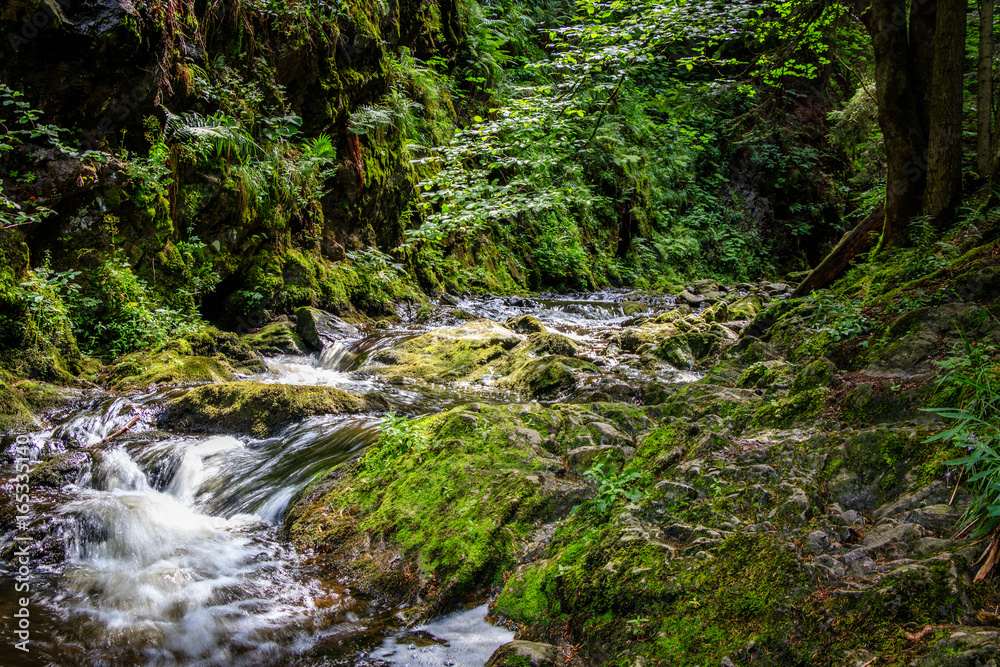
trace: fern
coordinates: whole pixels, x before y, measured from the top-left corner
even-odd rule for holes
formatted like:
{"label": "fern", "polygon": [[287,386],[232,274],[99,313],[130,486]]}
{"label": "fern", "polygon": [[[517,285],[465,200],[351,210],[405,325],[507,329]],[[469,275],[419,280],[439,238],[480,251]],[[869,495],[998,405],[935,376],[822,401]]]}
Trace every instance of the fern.
{"label": "fern", "polygon": [[180,116],[175,115],[167,111],[166,133],[182,143],[191,145],[194,151],[205,156],[211,155],[231,161],[237,161],[244,164],[254,157],[261,153],[261,149],[253,140],[249,133],[234,119],[220,112],[210,116],[202,116],[194,112]]}

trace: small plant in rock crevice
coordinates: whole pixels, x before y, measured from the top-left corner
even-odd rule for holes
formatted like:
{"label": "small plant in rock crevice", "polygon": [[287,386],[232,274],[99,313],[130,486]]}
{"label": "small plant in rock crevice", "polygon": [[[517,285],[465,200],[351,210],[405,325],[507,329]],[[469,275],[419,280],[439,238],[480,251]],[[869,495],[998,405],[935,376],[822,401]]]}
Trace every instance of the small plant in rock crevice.
{"label": "small plant in rock crevice", "polygon": [[411,420],[404,416],[390,413],[379,427],[381,435],[376,446],[371,448],[364,458],[363,463],[365,469],[375,473],[380,473],[390,468],[393,462],[401,456],[415,450],[420,451],[428,445],[426,437]]}
{"label": "small plant in rock crevice", "polygon": [[628,468],[618,473],[607,467],[605,463],[598,463],[583,473],[584,477],[597,485],[597,492],[594,498],[574,508],[574,513],[580,509],[589,506],[594,508],[598,514],[602,515],[622,497],[634,503],[642,497],[641,492],[630,489],[641,476],[640,470],[633,468]]}

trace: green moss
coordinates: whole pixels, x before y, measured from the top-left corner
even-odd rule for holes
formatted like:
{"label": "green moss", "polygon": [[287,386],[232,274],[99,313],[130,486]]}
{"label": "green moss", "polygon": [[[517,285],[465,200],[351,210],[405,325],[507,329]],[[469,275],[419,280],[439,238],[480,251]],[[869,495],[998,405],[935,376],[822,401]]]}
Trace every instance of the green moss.
{"label": "green moss", "polygon": [[262,384],[250,382],[227,382],[199,387],[168,403],[160,418],[161,425],[166,428],[182,426],[187,430],[234,431],[262,437],[275,433],[284,425],[316,415],[368,412],[387,408],[384,402],[379,396],[369,395],[360,396],[329,387]]}
{"label": "green moss", "polygon": [[776,383],[788,378],[789,363],[780,360],[754,362],[741,374],[735,385],[741,388],[768,388]]}
{"label": "green moss", "polygon": [[[373,588],[412,599],[419,595],[433,608],[438,608],[482,587],[500,583],[503,572],[512,568],[536,521],[557,510],[559,485],[548,471],[555,462],[515,432],[523,423],[516,405],[468,412],[460,408],[421,419],[415,423],[429,445],[401,453],[394,451],[390,470],[381,465],[381,447],[393,447],[390,441],[376,443],[359,463],[339,469],[311,489],[310,496],[294,504],[285,523],[294,539],[334,549],[351,569]],[[384,557],[388,551],[403,557],[396,567],[389,567]],[[364,544],[383,544],[376,549],[364,548]]]}
{"label": "green moss", "polygon": [[109,366],[103,378],[105,383],[109,388],[120,391],[142,390],[154,385],[173,384],[182,385],[232,381],[237,377],[225,359],[191,355],[190,346],[179,344],[181,351],[170,349],[155,353],[146,351],[134,353],[126,356]]}
{"label": "green moss", "polygon": [[829,360],[825,358],[820,358],[811,362],[797,372],[791,386],[791,395],[830,385],[837,371],[836,366]]}
{"label": "green moss", "polygon": [[529,394],[535,397],[545,397],[575,388],[579,372],[600,375],[600,370],[590,362],[570,357],[560,356],[548,356],[540,359],[531,359],[522,363],[507,377],[500,381],[499,385]]}
{"label": "green moss", "polygon": [[15,387],[0,379],[0,433],[24,432],[31,430],[37,425],[32,411],[26,401],[24,394]]}
{"label": "green moss", "polygon": [[521,343],[521,337],[487,320],[480,320],[455,329],[442,329],[419,336],[391,349],[378,353],[371,360],[385,367],[377,369],[380,374],[423,379],[440,382],[477,379],[510,355],[510,351]]}
{"label": "green moss", "polygon": [[305,346],[292,324],[288,322],[277,322],[266,325],[256,332],[245,337],[246,344],[252,349],[260,354],[267,356],[282,354],[298,355],[303,353]]}
{"label": "green moss", "polygon": [[540,356],[554,355],[568,357],[575,357],[578,351],[576,344],[564,335],[553,333],[545,333],[538,332],[528,335],[526,352]]}
{"label": "green moss", "polygon": [[810,422],[821,416],[825,409],[829,392],[826,388],[817,388],[787,397],[778,399],[765,403],[757,409],[752,422],[753,427],[785,428],[798,424]]}

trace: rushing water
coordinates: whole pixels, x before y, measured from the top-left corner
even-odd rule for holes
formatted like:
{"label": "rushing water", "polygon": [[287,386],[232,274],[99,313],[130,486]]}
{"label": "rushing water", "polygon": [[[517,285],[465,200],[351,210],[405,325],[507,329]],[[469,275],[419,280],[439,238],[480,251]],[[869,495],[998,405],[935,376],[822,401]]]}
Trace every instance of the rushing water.
{"label": "rushing water", "polygon": [[[16,593],[18,536],[30,539],[30,654],[15,650],[10,632],[5,638],[2,665],[482,665],[493,650],[514,635],[485,621],[485,607],[465,611],[416,629],[401,629],[395,609],[387,608],[348,588],[311,553],[299,553],[282,540],[278,526],[288,503],[319,474],[361,452],[376,436],[380,415],[316,417],[291,425],[275,437],[264,439],[160,432],[155,427],[157,407],[188,389],[172,388],[126,398],[103,395],[51,416],[51,427],[31,435],[30,457],[41,460],[57,453],[91,447],[138,417],[138,422],[126,433],[97,448],[92,463],[60,489],[32,488],[30,526],[15,529],[11,518],[0,541],[4,556],[0,578],[0,614],[11,629],[22,594]],[[480,387],[389,386],[358,372],[373,353],[446,322],[441,320],[424,325],[406,324],[390,330],[375,330],[326,349],[321,356],[271,358],[268,373],[252,379],[260,382],[335,386],[350,392],[380,391],[396,409],[417,415],[473,400],[501,402],[518,398]],[[626,294],[602,293],[594,295],[524,299],[461,299],[454,308],[500,322],[526,312],[597,353],[609,334],[635,318],[635,304],[625,313]],[[8,455],[0,480],[5,496],[14,497],[13,437],[3,439]],[[673,306],[668,300],[646,304],[647,316]]]}

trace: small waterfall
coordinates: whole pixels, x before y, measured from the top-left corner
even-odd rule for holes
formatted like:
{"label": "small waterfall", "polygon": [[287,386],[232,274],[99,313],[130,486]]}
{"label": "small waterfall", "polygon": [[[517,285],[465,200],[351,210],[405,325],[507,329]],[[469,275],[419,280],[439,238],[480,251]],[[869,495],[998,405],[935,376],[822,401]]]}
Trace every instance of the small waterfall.
{"label": "small waterfall", "polygon": [[358,356],[353,350],[353,344],[357,341],[337,341],[323,349],[319,357],[319,367],[323,369],[343,372],[351,370],[353,364],[356,360]]}
{"label": "small waterfall", "polygon": [[276,664],[269,658],[281,637],[285,643],[304,641],[297,629],[314,610],[313,591],[294,577],[295,556],[259,529],[260,517],[242,514],[227,518],[204,513],[198,490],[221,472],[226,452],[240,451],[244,444],[234,438],[224,437],[180,444],[180,462],[163,492],[153,489],[139,466],[122,447],[101,453],[91,488],[81,490],[80,498],[66,505],[62,511],[74,519],[67,530],[66,565],[62,574],[63,604],[78,621],[77,632],[87,632],[89,645],[130,645],[136,664]]}

